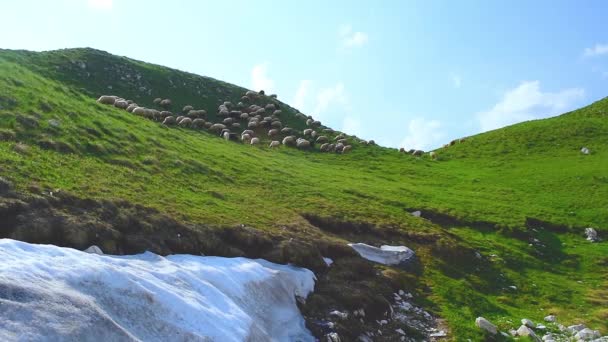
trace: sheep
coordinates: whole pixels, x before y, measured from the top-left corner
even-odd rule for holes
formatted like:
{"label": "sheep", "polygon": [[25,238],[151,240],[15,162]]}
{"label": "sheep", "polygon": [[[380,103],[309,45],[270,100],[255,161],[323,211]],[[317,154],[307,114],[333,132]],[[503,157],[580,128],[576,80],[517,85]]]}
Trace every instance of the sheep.
{"label": "sheep", "polygon": [[278,129],[272,129],[268,131],[268,136],[270,137],[278,135],[279,131]]}
{"label": "sheep", "polygon": [[160,113],[161,117],[164,117],[173,116],[173,113],[169,111],[161,111]]}
{"label": "sheep", "polygon": [[135,108],[140,107],[137,104],[133,103],[134,104],[130,104],[127,108],[126,111],[130,113],[132,113]]}
{"label": "sheep", "polygon": [[256,98],[258,95],[258,93],[254,91],[250,90],[246,92],[245,96],[248,98]]}
{"label": "sheep", "polygon": [[294,145],[296,141],[296,140],[295,136],[287,136],[282,140],[282,144],[285,145]]}
{"label": "sheep", "polygon": [[243,102],[238,102],[237,104],[237,108],[244,108],[245,106]]}
{"label": "sheep", "polygon": [[336,143],[340,143],[346,145],[348,143],[347,139],[340,139],[336,141],[338,142]]}
{"label": "sheep", "polygon": [[311,133],[311,137],[313,138],[317,137],[318,133],[317,132],[313,130]]}
{"label": "sheep", "polygon": [[307,119],[306,122],[306,126],[311,126],[314,121],[315,120],[309,119]]}
{"label": "sheep", "polygon": [[335,151],[336,153],[340,153],[342,152],[344,148],[344,144],[340,143],[339,143],[335,145]]}
{"label": "sheep", "polygon": [[282,112],[281,110],[274,110],[273,113],[273,115],[278,116],[279,116],[283,113]]}
{"label": "sheep", "polygon": [[460,143],[462,143],[466,142],[466,138],[461,138],[457,141]]}
{"label": "sheep", "polygon": [[233,110],[231,111],[230,111],[229,115],[234,118],[238,118],[240,117],[242,113],[241,111]]}
{"label": "sheep", "polygon": [[344,146],[342,150],[342,154],[345,154],[351,151],[352,149],[352,145],[348,145]]}
{"label": "sheep", "polygon": [[153,109],[149,109],[148,112],[148,118],[150,118],[156,121],[160,120],[161,116],[160,111]]}
{"label": "sheep", "polygon": [[411,149],[406,152],[409,154],[415,154],[413,153],[417,150],[413,149]]}
{"label": "sheep", "polygon": [[373,140],[369,140],[368,143],[368,145],[375,145],[375,141]]}
{"label": "sheep", "polygon": [[296,146],[301,149],[306,149],[310,147],[311,146],[310,141],[301,138],[296,141]]}
{"label": "sheep", "polygon": [[124,100],[114,101],[114,106],[121,109],[125,109],[129,107],[129,104]]}
{"label": "sheep", "polygon": [[303,135],[306,136],[307,136],[311,135],[311,134],[313,130],[311,129],[306,129],[303,131]]}
{"label": "sheep", "polygon": [[190,127],[193,121],[189,118],[188,117],[184,117],[181,121],[179,121],[178,125],[184,127]]}
{"label": "sheep", "polygon": [[249,101],[249,97],[246,96],[242,96],[241,99],[242,102],[247,102]]}
{"label": "sheep", "polygon": [[103,104],[110,105],[114,105],[118,97],[117,96],[109,95],[103,95],[98,98],[97,102]]}
{"label": "sheep", "polygon": [[261,90],[257,93],[260,95],[264,96],[265,95],[265,91],[263,90]]}
{"label": "sheep", "polygon": [[227,132],[230,133],[230,129],[226,128],[222,129],[219,135],[222,136]]}
{"label": "sheep", "polygon": [[281,129],[282,127],[282,123],[279,121],[272,121],[270,125],[272,125],[270,126],[274,128]]}
{"label": "sheep", "polygon": [[327,152],[329,149],[329,145],[331,144],[327,143],[323,143],[320,147],[320,151],[325,152]]}
{"label": "sheep", "polygon": [[451,146],[455,145],[457,141],[455,140],[453,140],[449,142],[449,146]]}
{"label": "sheep", "polygon": [[219,112],[218,114],[219,116],[228,117],[230,113],[228,112],[230,111],[224,110],[220,111]]}
{"label": "sheep", "polygon": [[226,118],[223,120],[223,124],[227,125],[231,125],[232,124],[234,120],[231,118]]}
{"label": "sheep", "polygon": [[266,110],[264,108],[260,108],[256,110],[255,113],[259,115],[262,115],[266,113]]}
{"label": "sheep", "polygon": [[213,125],[213,123],[208,121],[206,122],[205,122],[204,126],[206,127],[204,128],[210,129]]}
{"label": "sheep", "polygon": [[329,152],[331,152],[335,151],[336,147],[336,145],[332,143],[330,143],[327,148],[328,153]]}
{"label": "sheep", "polygon": [[241,134],[249,134],[252,138],[255,134],[254,131],[252,130],[247,129],[249,130],[243,130]]}
{"label": "sheep", "polygon": [[346,138],[346,135],[343,133],[341,133],[335,137],[334,140],[337,140],[335,141]]}
{"label": "sheep", "polygon": [[436,160],[437,158],[437,153],[433,151],[432,151],[428,153],[430,154],[428,155],[432,158],[430,159]]}
{"label": "sheep", "polygon": [[174,116],[166,116],[162,123],[164,125],[172,125],[176,123],[176,120]]}
{"label": "sheep", "polygon": [[275,109],[275,105],[273,104],[267,104],[265,107],[266,110],[269,111],[274,111]]}
{"label": "sheep", "polygon": [[228,141],[229,139],[230,141],[230,132],[224,132],[222,135],[224,139]]}
{"label": "sheep", "polygon": [[219,133],[221,130],[226,129],[226,126],[222,124],[217,123],[210,126],[209,129],[210,130],[214,132]]}
{"label": "sheep", "polygon": [[421,150],[418,150],[414,151],[413,155],[416,156],[422,156],[424,153],[425,152]]}
{"label": "sheep", "polygon": [[194,110],[194,107],[190,105],[187,105],[183,107],[182,112],[184,113],[188,113],[193,110]]}
{"label": "sheep", "polygon": [[292,131],[292,129],[288,127],[283,127],[285,128],[282,128],[280,132],[283,134],[290,134]]}
{"label": "sheep", "polygon": [[232,123],[231,127],[234,128],[240,129],[241,128],[241,124],[237,122],[233,122],[235,123]]}
{"label": "sheep", "polygon": [[143,107],[137,107],[132,110],[132,113],[136,115],[143,116],[145,115],[145,108]]}
{"label": "sheep", "polygon": [[249,119],[249,114],[247,113],[242,113],[241,112],[240,119],[245,120]]}
{"label": "sheep", "polygon": [[243,134],[241,135],[241,139],[243,142],[247,142],[250,141],[252,137],[251,136],[250,134]]}
{"label": "sheep", "polygon": [[183,119],[186,117],[184,116],[177,116],[176,118],[176,122],[178,123]]}
{"label": "sheep", "polygon": [[160,102],[160,106],[166,109],[170,108],[172,104],[172,101],[169,99],[164,99]]}
{"label": "sheep", "polygon": [[258,121],[250,121],[247,126],[250,129],[257,128],[258,126]]}
{"label": "sheep", "polygon": [[229,111],[228,107],[223,104],[222,104],[218,106],[218,111],[226,111],[230,112]]}
{"label": "sheep", "polygon": [[402,146],[399,150],[400,153],[406,153],[406,151]]}
{"label": "sheep", "polygon": [[259,144],[260,141],[259,138],[255,137],[253,137],[250,142],[251,145]]}
{"label": "sheep", "polygon": [[232,102],[228,101],[226,101],[222,104],[228,108],[229,108],[233,106]]}
{"label": "sheep", "polygon": [[199,128],[204,127],[205,123],[205,120],[200,118],[197,118],[192,121],[192,127],[197,128]]}
{"label": "sheep", "polygon": [[187,116],[193,118],[204,117],[202,118],[206,117],[207,112],[204,110],[190,110],[189,112],[188,110]]}
{"label": "sheep", "polygon": [[272,94],[268,96],[272,98],[274,99],[277,99],[277,94]]}
{"label": "sheep", "polygon": [[363,145],[367,145],[369,143],[365,140],[360,140],[359,143]]}
{"label": "sheep", "polygon": [[155,105],[159,105],[162,100],[161,98],[155,98],[153,101],[153,102]]}
{"label": "sheep", "polygon": [[319,127],[321,126],[321,122],[319,121],[313,121],[311,125],[311,126],[315,127]]}
{"label": "sheep", "polygon": [[317,136],[316,142],[319,143],[326,143],[330,140],[325,136],[319,136],[318,138]]}
{"label": "sheep", "polygon": [[278,141],[271,141],[270,146],[269,144],[269,148],[275,148],[280,146],[280,142]]}

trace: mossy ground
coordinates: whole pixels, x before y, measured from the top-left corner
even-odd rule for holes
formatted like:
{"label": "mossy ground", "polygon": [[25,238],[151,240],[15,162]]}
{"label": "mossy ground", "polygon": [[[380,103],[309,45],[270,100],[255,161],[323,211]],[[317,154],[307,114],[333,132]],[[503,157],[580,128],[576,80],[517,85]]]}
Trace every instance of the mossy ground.
{"label": "mossy ground", "polygon": [[[385,243],[407,243],[417,248],[423,268],[414,283],[422,301],[447,320],[456,340],[482,338],[474,326],[475,316],[482,315],[504,328],[515,327],[522,317],[539,320],[550,312],[558,314],[562,322],[584,321],[608,334],[606,302],[608,242],[591,244],[583,239],[582,228],[593,225],[607,241],[608,237],[608,99],[556,118],[528,122],[467,138],[465,142],[437,150],[438,160],[401,154],[393,149],[355,144],[352,154],[342,155],[306,152],[284,147],[275,150],[225,141],[208,132],[168,127],[95,102],[97,96],[109,92],[151,107],[154,97],[172,98],[175,109],[190,104],[213,113],[224,100],[237,102],[244,89],[223,82],[86,49],[42,53],[0,51],[0,175],[12,181],[19,192],[60,191],[84,198],[125,201],[157,210],[181,222],[195,222],[213,226],[247,225],[270,234],[286,231],[312,241],[327,238]],[[399,231],[402,235],[338,232],[321,229],[304,218],[306,214],[370,226],[383,231]],[[448,224],[412,217],[408,211],[419,210],[452,218],[454,223]],[[285,105],[285,122],[298,129],[303,124],[294,118],[295,110]],[[528,227],[525,219],[536,218],[561,228]],[[583,145],[592,150],[589,156],[578,152]],[[475,258],[472,250],[480,251],[482,258]]]}

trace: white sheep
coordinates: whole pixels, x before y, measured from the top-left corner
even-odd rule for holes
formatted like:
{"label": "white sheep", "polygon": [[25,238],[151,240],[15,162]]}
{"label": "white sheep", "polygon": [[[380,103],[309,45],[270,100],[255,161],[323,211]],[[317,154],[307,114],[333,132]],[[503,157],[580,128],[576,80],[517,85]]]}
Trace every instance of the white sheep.
{"label": "white sheep", "polygon": [[174,116],[166,116],[162,123],[165,125],[172,125],[176,123],[176,120]]}
{"label": "white sheep", "polygon": [[109,95],[103,95],[98,98],[97,102],[103,104],[110,105],[114,105],[114,104],[118,97],[117,96]]}
{"label": "white sheep", "polygon": [[250,144],[252,145],[259,144],[260,142],[259,138],[255,137],[254,136],[251,140]]}
{"label": "white sheep", "polygon": [[271,148],[275,148],[280,146],[280,142],[278,141],[271,141],[270,145],[268,146]]}

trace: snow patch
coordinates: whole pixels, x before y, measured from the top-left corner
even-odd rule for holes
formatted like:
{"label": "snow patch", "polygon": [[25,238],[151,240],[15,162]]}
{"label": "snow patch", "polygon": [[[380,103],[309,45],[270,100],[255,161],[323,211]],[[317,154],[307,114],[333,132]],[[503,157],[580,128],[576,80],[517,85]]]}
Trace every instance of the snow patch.
{"label": "snow patch", "polygon": [[415,257],[414,251],[405,246],[395,246],[383,245],[379,248],[362,243],[352,243],[348,245],[354,249],[360,256],[368,260],[387,265],[391,265],[404,266]]}
{"label": "snow patch", "polygon": [[46,245],[37,245],[6,239],[0,239],[0,315],[0,341],[76,340],[215,341],[314,341],[297,307],[295,296],[304,298],[314,290],[314,273],[306,269],[243,258],[202,257],[189,255],[174,255],[163,257],[149,252],[131,256],[116,256],[92,254],[72,249]]}

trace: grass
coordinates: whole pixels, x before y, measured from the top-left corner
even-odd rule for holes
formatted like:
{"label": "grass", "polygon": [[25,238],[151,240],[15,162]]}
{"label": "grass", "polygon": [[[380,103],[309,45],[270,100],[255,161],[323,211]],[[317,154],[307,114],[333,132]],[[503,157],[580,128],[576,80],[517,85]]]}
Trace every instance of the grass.
{"label": "grass", "polygon": [[[314,229],[302,215],[311,213],[345,222],[358,222],[418,234],[435,234],[442,237],[434,246],[418,246],[425,271],[420,275],[423,297],[438,314],[446,318],[457,340],[482,338],[472,322],[480,314],[504,327],[516,327],[520,318],[539,320],[549,312],[556,312],[562,322],[582,320],[608,334],[606,303],[606,242],[591,244],[583,240],[582,229],[591,225],[605,235],[608,230],[608,100],[599,101],[585,108],[550,119],[527,122],[467,138],[466,142],[437,150],[438,160],[401,154],[393,149],[355,144],[352,153],[345,155],[305,152],[283,147],[276,150],[226,141],[204,131],[164,127],[159,124],[95,102],[99,95],[111,92],[150,107],[155,97],[172,98],[175,109],[190,104],[208,111],[212,120],[218,104],[228,99],[236,104],[245,89],[222,82],[89,49],[76,49],[40,53],[0,50],[0,175],[12,181],[21,193],[34,188],[70,192],[77,196],[96,199],[120,199],[153,208],[184,222],[202,222],[216,226],[245,224],[270,233],[289,229],[298,235]],[[410,215],[408,211],[417,210],[451,216],[456,223],[442,226]],[[284,122],[299,130],[305,127],[294,109],[282,103]],[[564,228],[560,231],[526,228],[526,219],[532,217]],[[460,250],[479,250],[482,260],[459,254]],[[546,247],[528,246],[532,238],[543,242]],[[583,156],[579,151],[584,145],[593,152]],[[321,238],[329,232],[314,231]]]}

